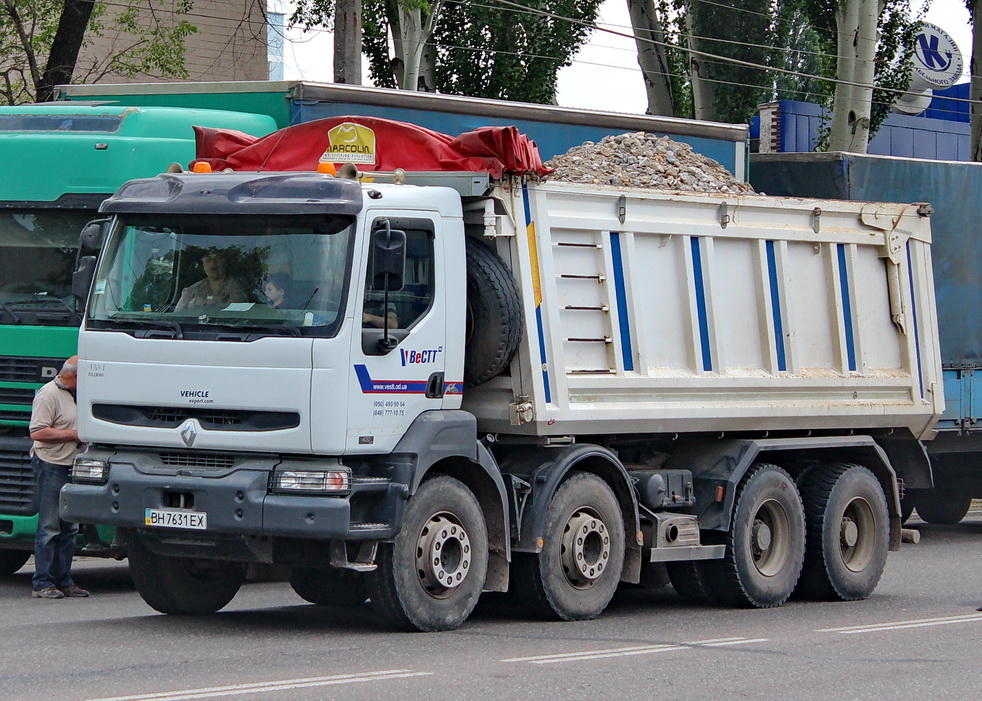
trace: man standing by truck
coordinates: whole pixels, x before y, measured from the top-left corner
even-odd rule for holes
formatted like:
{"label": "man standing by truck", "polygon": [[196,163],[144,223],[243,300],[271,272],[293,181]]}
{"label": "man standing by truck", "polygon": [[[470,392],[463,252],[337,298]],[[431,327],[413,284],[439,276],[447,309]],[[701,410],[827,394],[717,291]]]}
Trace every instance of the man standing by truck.
{"label": "man standing by truck", "polygon": [[60,517],[58,509],[59,492],[69,479],[72,462],[84,445],[79,442],[76,423],[77,356],[72,356],[64,364],[58,376],[40,388],[34,398],[30,423],[30,435],[34,442],[31,450],[32,462],[37,484],[38,525],[35,543],[35,569],[32,598],[57,599],[67,597],[89,597],[89,592],[73,583],[71,569],[78,524],[64,521]]}

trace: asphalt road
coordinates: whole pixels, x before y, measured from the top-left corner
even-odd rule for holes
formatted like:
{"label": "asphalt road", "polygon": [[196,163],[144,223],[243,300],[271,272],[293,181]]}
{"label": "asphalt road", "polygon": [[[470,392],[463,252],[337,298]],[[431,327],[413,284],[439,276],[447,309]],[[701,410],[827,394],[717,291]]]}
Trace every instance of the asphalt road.
{"label": "asphalt road", "polygon": [[881,585],[867,601],[843,603],[791,602],[775,610],[741,610],[685,606],[671,589],[621,592],[601,619],[577,623],[548,623],[523,619],[502,597],[486,597],[462,630],[436,634],[396,634],[383,629],[367,605],[344,610],[304,604],[283,581],[252,582],[219,614],[189,618],[158,615],[146,606],[130,584],[125,564],[91,560],[76,563],[77,581],[94,592],[90,599],[48,601],[29,598],[31,565],[0,583],[0,699],[171,701],[190,699],[469,699],[653,699],[978,699],[982,689],[982,595],[982,513],[974,512],[961,525],[948,527],[911,523],[921,531],[922,541],[891,554]]}

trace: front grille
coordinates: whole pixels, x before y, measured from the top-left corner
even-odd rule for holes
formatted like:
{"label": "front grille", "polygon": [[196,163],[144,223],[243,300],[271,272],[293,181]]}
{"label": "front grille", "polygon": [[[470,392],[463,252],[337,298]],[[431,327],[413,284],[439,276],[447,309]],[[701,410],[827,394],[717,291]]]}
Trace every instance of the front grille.
{"label": "front grille", "polygon": [[0,513],[8,515],[33,515],[36,511],[34,496],[34,477],[30,459],[27,450],[31,443],[27,442],[23,450],[15,446],[0,445]]}
{"label": "front grille", "polygon": [[30,421],[31,410],[28,406],[24,411],[0,409],[0,421],[15,421],[24,422],[25,425]]}
{"label": "front grille", "polygon": [[191,467],[207,469],[227,469],[232,467],[234,463],[234,457],[230,455],[199,453],[186,453],[168,452],[166,453],[160,453],[160,459],[162,463],[169,466],[184,467]]}
{"label": "front grille", "polygon": [[10,404],[31,405],[33,401],[35,390],[31,388],[18,388],[0,387],[0,404]]}
{"label": "front grille", "polygon": [[295,412],[283,412],[215,409],[210,408],[170,407],[106,404],[94,404],[92,408],[92,415],[98,419],[122,425],[161,428],[176,428],[189,418],[195,418],[204,429],[220,431],[266,431],[287,429],[299,426],[301,416]]}
{"label": "front grille", "polygon": [[0,381],[9,382],[43,383],[53,378],[62,367],[64,359],[10,356],[0,356]]}

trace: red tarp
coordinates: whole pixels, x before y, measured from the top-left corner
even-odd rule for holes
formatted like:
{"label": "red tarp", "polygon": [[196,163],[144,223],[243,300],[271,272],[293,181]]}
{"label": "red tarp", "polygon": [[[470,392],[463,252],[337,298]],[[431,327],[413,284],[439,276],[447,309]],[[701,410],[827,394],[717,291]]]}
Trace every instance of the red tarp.
{"label": "red tarp", "polygon": [[453,137],[411,124],[373,117],[345,116],[308,122],[285,128],[261,138],[230,130],[195,126],[197,161],[205,161],[215,170],[315,171],[319,162],[352,163],[361,171],[392,171],[399,168],[409,171],[474,171],[487,172],[497,179],[504,173],[545,175],[553,171],[543,165],[535,144],[514,127],[484,127]]}

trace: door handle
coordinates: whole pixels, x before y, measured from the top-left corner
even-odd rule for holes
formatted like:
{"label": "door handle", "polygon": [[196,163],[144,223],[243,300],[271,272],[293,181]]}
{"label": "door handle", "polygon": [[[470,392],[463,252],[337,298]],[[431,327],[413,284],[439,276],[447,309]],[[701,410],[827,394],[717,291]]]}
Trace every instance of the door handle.
{"label": "door handle", "polygon": [[425,392],[425,396],[428,398],[442,398],[444,395],[444,372],[437,372],[430,375],[428,379]]}

